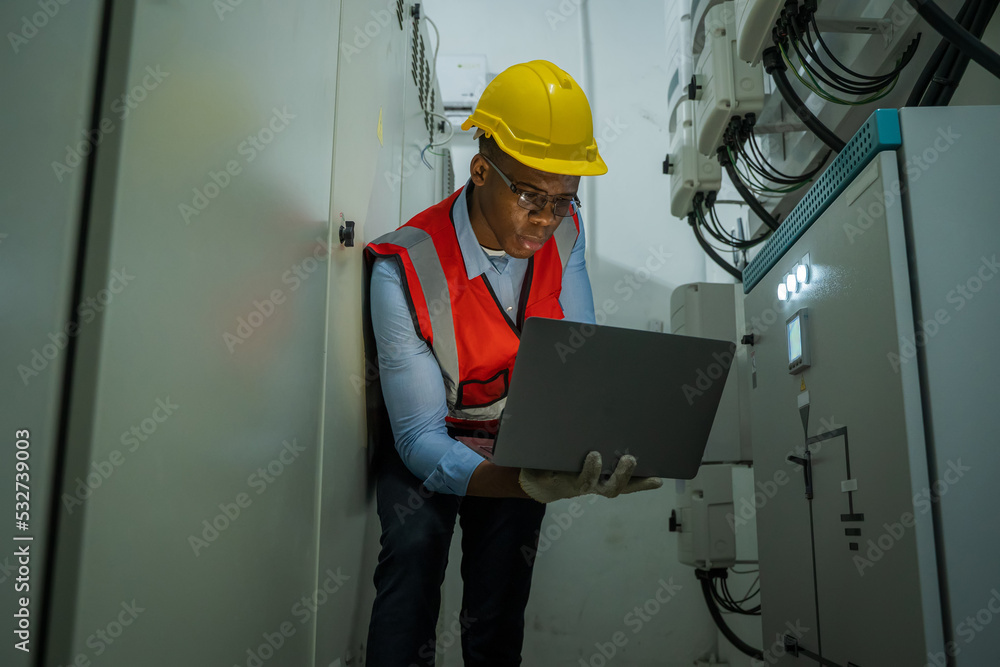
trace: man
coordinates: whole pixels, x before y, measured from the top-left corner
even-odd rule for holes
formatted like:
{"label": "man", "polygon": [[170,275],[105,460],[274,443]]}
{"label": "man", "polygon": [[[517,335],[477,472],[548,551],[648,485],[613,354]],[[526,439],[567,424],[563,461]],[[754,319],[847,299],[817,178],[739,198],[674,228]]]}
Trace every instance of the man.
{"label": "man", "polygon": [[570,76],[550,62],[534,61],[508,68],[490,83],[463,129],[476,125],[481,150],[471,161],[469,182],[456,193],[366,247],[366,265],[370,270],[368,347],[375,343],[380,382],[395,447],[381,446],[376,495],[382,534],[366,663],[371,667],[433,666],[440,593],[456,516],[461,521],[463,598],[459,621],[465,666],[520,665],[524,618],[533,562],[523,556],[522,547],[535,548],[546,502],[594,492],[608,497],[661,486],[660,479],[630,480],[636,459],[624,455],[609,479],[602,481],[600,453],[590,452],[580,474],[499,467],[489,461],[524,319],[537,316],[594,323],[593,299],[584,261],[584,235],[576,196],[581,176],[607,172],[594,140],[592,118],[587,98]]}

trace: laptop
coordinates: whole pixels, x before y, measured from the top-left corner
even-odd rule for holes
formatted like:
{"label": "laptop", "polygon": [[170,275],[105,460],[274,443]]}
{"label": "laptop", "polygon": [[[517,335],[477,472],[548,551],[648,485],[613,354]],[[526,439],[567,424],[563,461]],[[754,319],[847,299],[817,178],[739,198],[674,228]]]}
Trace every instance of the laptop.
{"label": "laptop", "polygon": [[633,476],[690,479],[697,474],[736,350],[733,342],[535,317],[525,321],[506,403],[494,445],[492,460],[496,465],[579,472],[589,451],[601,452],[604,473],[610,475],[622,454],[633,454],[638,461]]}

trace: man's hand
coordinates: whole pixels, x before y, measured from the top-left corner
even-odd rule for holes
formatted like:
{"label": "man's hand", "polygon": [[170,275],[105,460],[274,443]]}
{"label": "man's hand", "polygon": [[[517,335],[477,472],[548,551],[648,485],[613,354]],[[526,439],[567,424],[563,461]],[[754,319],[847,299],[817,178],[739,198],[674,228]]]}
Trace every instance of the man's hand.
{"label": "man's hand", "polygon": [[637,461],[633,455],[625,455],[620,458],[615,470],[607,481],[600,481],[602,465],[602,459],[599,452],[593,451],[587,455],[581,473],[573,473],[539,470],[522,468],[519,475],[520,486],[530,497],[539,502],[547,503],[555,500],[593,493],[613,498],[621,494],[658,488],[662,486],[662,479],[653,477],[631,481],[631,475]]}

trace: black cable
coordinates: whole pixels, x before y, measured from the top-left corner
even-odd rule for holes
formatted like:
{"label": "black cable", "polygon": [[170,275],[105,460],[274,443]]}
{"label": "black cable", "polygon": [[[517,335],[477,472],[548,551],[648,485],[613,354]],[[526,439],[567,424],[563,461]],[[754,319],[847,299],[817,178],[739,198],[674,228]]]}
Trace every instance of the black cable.
{"label": "black cable", "polygon": [[694,213],[688,215],[688,221],[694,232],[697,241],[704,251],[721,267],[734,277],[737,281],[742,282],[742,272],[734,267],[724,260],[715,251],[705,240],[701,234],[698,226],[696,223]]}
{"label": "black cable", "polygon": [[[815,19],[815,11],[810,11],[807,18],[801,23],[804,30],[799,32],[803,47],[812,57],[815,62],[819,66],[832,77],[848,86],[856,87],[860,90],[869,93],[873,93],[883,89],[893,82],[912,59],[919,45],[921,34],[917,34],[904,51],[895,67],[889,72],[876,75],[867,75],[856,72],[845,65],[835,56],[824,40]],[[816,40],[834,63],[844,71],[863,81],[852,81],[827,67],[813,45]],[[809,63],[804,60],[804,64],[811,72],[816,73]]]}
{"label": "black cable", "polygon": [[732,601],[730,596],[725,592],[720,594],[713,583],[713,596],[717,604],[721,610],[730,613],[741,615],[739,609]]}
{"label": "black cable", "polygon": [[726,587],[724,579],[720,581],[715,575],[714,571],[710,574],[712,581],[712,594],[715,601],[722,611],[739,614],[739,609],[732,600]]}
{"label": "black cable", "polygon": [[[759,594],[759,588],[757,585],[759,582],[759,575],[758,575],[747,590],[743,598],[739,600],[734,600],[737,604],[741,604],[749,600]],[[726,583],[726,587],[728,591],[728,579],[722,580]]]}
{"label": "black cable", "polygon": [[[947,106],[953,96],[967,69],[970,59],[967,55],[962,54],[958,59],[939,95],[937,101],[937,106]],[[1000,5],[1000,0],[986,0],[981,5],[980,9],[972,26],[971,33],[978,39],[982,37],[987,26]]]}
{"label": "black cable", "polygon": [[718,220],[710,214],[706,219],[703,210],[699,208],[695,211],[699,222],[710,235],[715,239],[733,249],[742,249],[740,240],[732,236],[724,230]]}
{"label": "black cable", "polygon": [[[752,123],[748,122],[749,130],[747,142],[751,149],[751,153],[755,155],[760,165],[764,166],[771,173],[781,178],[786,179],[791,183],[798,183],[809,181],[818,172],[822,165],[822,163],[812,170],[797,176],[786,174],[775,167],[768,161],[762,150],[759,146]],[[830,151],[826,153],[829,155]]]}
{"label": "black cable", "polygon": [[722,593],[721,600],[717,595],[716,600],[721,603],[720,607],[732,613],[742,615],[755,616],[760,615],[761,609],[760,605],[747,609],[743,608],[741,604],[757,594],[748,595],[737,602],[731,592],[728,585],[728,579],[724,576],[719,576],[719,583]]}
{"label": "black cable", "polygon": [[[782,18],[792,48],[798,56],[800,61],[806,69],[829,86],[846,93],[859,95],[866,94],[871,94],[883,88],[888,84],[882,83],[874,85],[870,82],[854,82],[834,72],[823,63],[813,48],[812,43],[813,39],[809,33],[809,23],[803,20],[802,16],[808,14],[808,10],[804,8],[799,13],[784,13]],[[807,58],[800,49],[800,45],[812,59],[833,77],[839,80],[843,85],[833,82],[826,78],[812,66]]]}
{"label": "black cable", "polygon": [[[849,80],[830,69],[824,64],[812,46],[812,40],[807,22],[801,26],[796,19],[789,20],[790,33],[792,37],[791,44],[803,65],[807,69],[818,79],[828,86],[844,93],[856,95],[871,95],[885,89],[896,76],[890,76],[889,80],[876,83],[857,82]],[[811,61],[815,63],[832,78],[839,81],[832,81],[815,69],[812,65],[809,58],[805,57],[800,49],[800,44],[807,55],[811,57]],[[912,50],[909,46],[906,54],[912,54]]]}
{"label": "black cable", "polygon": [[[703,203],[707,198],[703,193],[697,193],[693,201],[692,211],[694,215],[694,222],[696,226],[700,225],[711,237],[717,241],[734,249],[734,244],[736,240],[731,238],[728,234],[723,232],[721,228],[709,223],[706,219],[703,208]],[[714,198],[716,192],[709,192],[708,197]],[[714,248],[717,252],[723,249]]]}
{"label": "black cable", "polygon": [[[748,167],[764,178],[778,184],[787,185],[798,185],[811,181],[824,165],[832,151],[828,149],[821,162],[809,171],[797,176],[788,175],[778,170],[770,164],[757,143],[755,135],[750,134],[744,142],[737,143],[735,147],[738,154],[742,156]],[[747,151],[743,145],[749,145],[751,150]]]}
{"label": "black cable", "polygon": [[[749,168],[764,178],[778,184],[789,185],[796,185],[811,181],[821,170],[832,153],[830,149],[811,170],[797,176],[789,175],[779,170],[770,163],[760,147],[755,134],[754,127],[756,120],[755,114],[750,113],[743,118],[735,117],[731,122],[731,126],[725,135],[724,142],[742,156]],[[745,150],[744,145],[749,145],[750,151]]]}
{"label": "black cable", "polygon": [[[693,211],[695,218],[694,223],[697,229],[700,224],[701,229],[698,230],[700,235],[702,229],[709,234],[712,238],[721,243],[728,246],[730,250],[737,250],[741,249],[735,246],[733,242],[726,240],[725,236],[714,230],[705,219],[704,215],[699,203]],[[725,252],[724,249],[715,247],[710,244],[707,245],[717,252]]]}
{"label": "black cable", "polygon": [[804,173],[797,177],[791,176],[779,171],[765,159],[761,150],[756,142],[756,137],[752,125],[750,131],[751,135],[750,137],[753,142],[752,147],[758,154],[765,165],[775,173],[790,179],[794,179],[797,182],[809,181],[821,171],[832,154],[832,150],[828,149],[824,155],[819,161],[814,168]]}
{"label": "black cable", "polygon": [[704,598],[711,616],[719,629],[731,644],[743,653],[758,660],[763,660],[763,651],[752,647],[737,636],[724,620],[711,592],[712,586],[710,579],[710,573],[702,570],[696,570],[696,575],[700,580]]}
{"label": "black cable", "polygon": [[[904,53],[900,63],[891,71],[885,74],[879,75],[867,75],[853,71],[842,63],[840,61],[828,47],[823,39],[815,19],[815,12],[811,12],[809,17],[810,21],[807,27],[807,34],[809,34],[809,25],[816,34],[816,39],[823,49],[835,64],[843,70],[851,75],[861,79],[876,81],[895,78],[909,62],[916,50],[919,41],[920,35],[918,34],[914,41],[909,45]],[[911,53],[909,57],[905,57],[907,53]]]}
{"label": "black cable", "polygon": [[706,217],[703,210],[699,210],[701,222],[711,234],[714,230],[713,236],[717,239],[735,248],[738,248],[737,244],[741,243],[741,240],[734,237],[727,231],[723,228],[714,211],[714,207],[706,202],[706,206],[709,210],[709,215]]}
{"label": "black cable", "polygon": [[801,183],[802,181],[776,175],[771,173],[761,165],[755,162],[756,157],[754,156],[744,148],[744,142],[739,141],[730,147],[734,148],[737,155],[742,159],[749,169],[761,177],[779,184],[786,185],[795,185]]}
{"label": "black cable", "polygon": [[[749,133],[741,130],[735,139],[728,143],[738,156],[742,158],[749,168],[763,178],[784,185],[797,185],[808,179],[798,178],[782,174],[778,175],[766,167],[766,161],[763,157]],[[744,147],[748,144],[752,144],[750,152]]]}
{"label": "black cable", "polygon": [[[906,101],[903,106],[908,107],[921,106],[921,101],[925,94],[931,81],[943,58],[951,46],[946,40],[942,39],[916,80]],[[975,0],[969,0],[970,3]]]}
{"label": "black cable", "polygon": [[[946,53],[953,48],[949,42],[942,38],[938,45],[918,77],[904,106],[920,106],[926,92]],[[955,19],[962,25],[966,25],[967,15],[979,4],[980,0],[966,0]]]}
{"label": "black cable", "polygon": [[795,114],[820,140],[834,151],[839,152],[843,150],[845,142],[838,137],[813,114],[795,92],[786,75],[786,67],[776,47],[770,47],[763,52],[763,60],[766,72],[772,76],[776,86],[787,104]]}
{"label": "black cable", "polygon": [[962,53],[974,60],[996,77],[1000,79],[1000,55],[985,45],[949,16],[932,0],[907,0],[928,23],[946,39],[960,49]]}
{"label": "black cable", "polygon": [[706,224],[704,213],[701,211],[701,220],[707,231],[717,240],[729,246],[734,250],[745,250],[766,241],[771,232],[769,228],[765,234],[753,240],[745,240],[735,237],[724,229],[718,218],[714,208],[714,204],[708,202],[707,207],[709,211],[708,224]]}
{"label": "black cable", "polygon": [[753,239],[747,240],[739,239],[724,230],[721,223],[718,219],[714,206],[716,193],[712,192],[705,199],[705,204],[709,211],[709,218],[706,220],[699,196],[696,196],[694,211],[697,220],[712,237],[719,242],[735,250],[746,250],[766,241],[772,232],[769,228],[765,233]]}
{"label": "black cable", "polygon": [[[924,97],[921,102],[921,106],[937,106],[941,95],[950,79],[961,56],[960,49],[942,39],[947,45],[947,49],[937,68],[934,72]],[[985,7],[983,0],[974,0],[967,14],[959,23],[963,28],[968,29],[972,28],[978,15]]]}
{"label": "black cable", "polygon": [[725,599],[735,613],[740,613],[741,610],[728,588],[728,579],[720,579],[719,584]]}
{"label": "black cable", "polygon": [[726,147],[721,147],[716,153],[721,165],[725,168],[730,179],[742,198],[770,229],[775,230],[779,227],[778,223],[749,190],[741,180],[735,168],[726,151]]}
{"label": "black cable", "polygon": [[709,214],[709,218],[713,223],[714,227],[724,233],[726,238],[730,240],[729,244],[735,248],[733,249],[744,250],[753,247],[767,241],[773,231],[768,228],[760,235],[755,238],[747,240],[737,238],[724,230],[716,212],[714,203],[708,203]]}
{"label": "black cable", "polygon": [[[731,246],[735,250],[740,250],[744,251],[767,242],[773,232],[770,228],[766,228],[757,236],[748,240],[744,240],[733,236],[728,232],[724,233],[725,237],[730,240],[724,242]],[[708,205],[710,217],[717,229],[722,229],[722,225],[717,216],[713,202]]]}
{"label": "black cable", "polygon": [[[828,85],[842,92],[862,96],[877,94],[893,84],[899,75],[900,71],[910,62],[918,47],[921,35],[917,35],[907,47],[901,56],[897,66],[883,78],[876,81],[855,81],[843,76],[826,66],[819,54],[812,45],[813,38],[807,23],[807,28],[802,46],[810,58],[802,58],[800,52],[795,48],[803,64],[816,78],[821,80]],[[816,70],[813,63],[819,66],[833,81],[827,80],[822,73]]]}

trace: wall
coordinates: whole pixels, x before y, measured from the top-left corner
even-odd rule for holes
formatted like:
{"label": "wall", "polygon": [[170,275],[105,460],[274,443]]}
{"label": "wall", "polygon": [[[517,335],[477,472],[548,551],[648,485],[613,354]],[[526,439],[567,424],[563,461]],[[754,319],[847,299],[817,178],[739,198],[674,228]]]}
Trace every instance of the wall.
{"label": "wall", "polygon": [[[494,75],[517,63],[535,59],[544,59],[556,63],[581,83],[584,73],[578,12],[573,12],[568,19],[559,12],[557,3],[551,1],[551,8],[529,0],[516,0],[504,3],[500,11],[496,3],[485,0],[429,0],[422,4],[424,11],[438,26],[442,39],[440,54],[487,54],[490,75]],[[465,115],[454,116],[456,136],[452,143],[456,188],[463,186],[469,177],[469,162],[478,149],[478,143],[472,140],[474,129],[464,133],[458,127]],[[584,178],[581,191],[588,187]]]}

